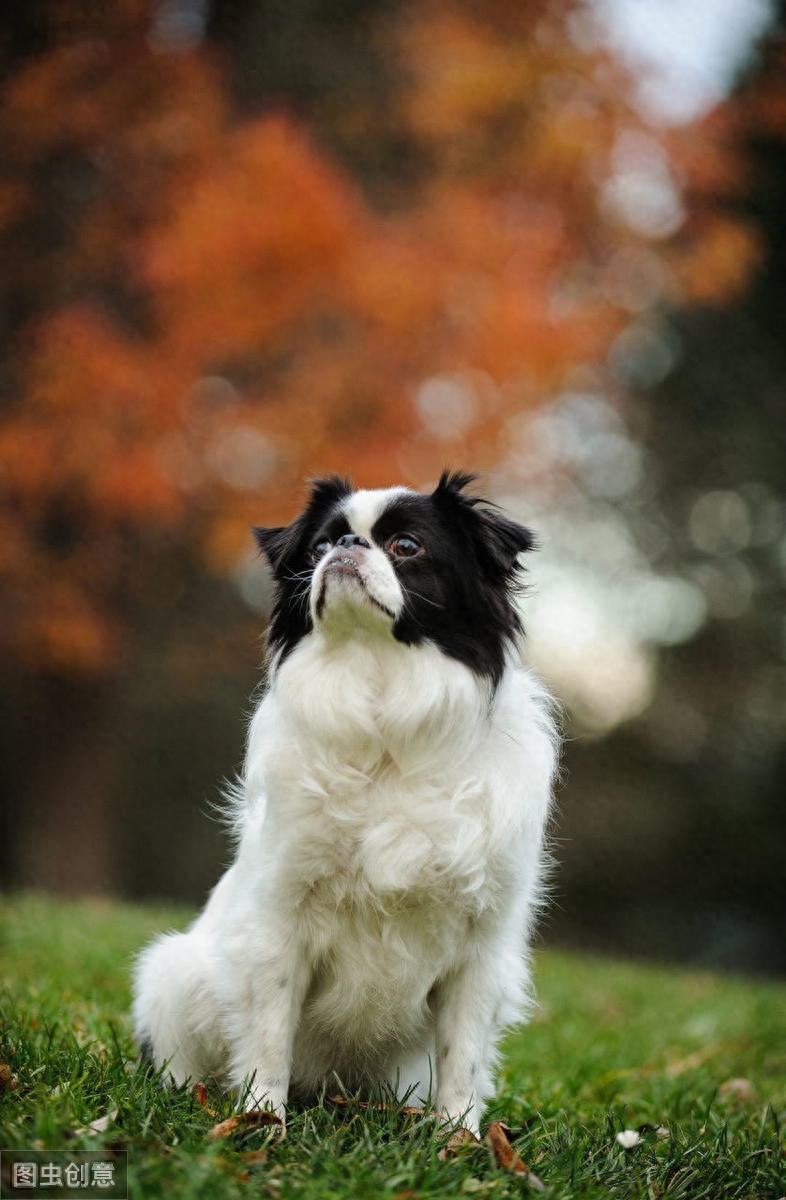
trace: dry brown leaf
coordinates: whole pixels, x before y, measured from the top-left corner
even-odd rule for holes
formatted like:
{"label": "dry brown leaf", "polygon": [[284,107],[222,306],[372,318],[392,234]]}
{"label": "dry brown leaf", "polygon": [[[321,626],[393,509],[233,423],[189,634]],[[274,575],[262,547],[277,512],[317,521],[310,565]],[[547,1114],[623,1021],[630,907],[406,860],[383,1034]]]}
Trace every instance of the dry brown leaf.
{"label": "dry brown leaf", "polygon": [[[352,1103],[356,1105],[359,1109],[364,1110],[369,1107],[369,1102],[363,1101],[351,1101],[346,1097],[339,1094],[326,1097],[327,1101],[338,1106],[345,1107]],[[382,1110],[387,1107],[383,1105],[372,1106],[378,1110]]]}
{"label": "dry brown leaf", "polygon": [[0,1064],[0,1091],[5,1090],[12,1091],[16,1089],[18,1082],[17,1076],[12,1071],[11,1067],[7,1064]]}
{"label": "dry brown leaf", "polygon": [[523,1161],[515,1148],[511,1144],[508,1137],[509,1128],[500,1121],[491,1123],[486,1133],[485,1140],[492,1150],[497,1165],[502,1168],[524,1177],[531,1188],[538,1191],[545,1190],[544,1185],[538,1176],[531,1171]]}
{"label": "dry brown leaf", "polygon": [[449,1158],[456,1156],[462,1149],[471,1144],[479,1145],[479,1141],[473,1132],[463,1126],[453,1131],[447,1142],[439,1151],[437,1157],[439,1161],[445,1161]]}
{"label": "dry brown leaf", "polygon": [[215,1165],[222,1170],[232,1174],[242,1182],[248,1181],[248,1172],[238,1172],[237,1165],[234,1161],[218,1156],[214,1160]]}
{"label": "dry brown leaf", "polygon": [[196,1096],[199,1104],[203,1107],[208,1114],[215,1117],[219,1116],[218,1111],[211,1107],[208,1103],[208,1093],[205,1085],[201,1082],[197,1082],[191,1089]]}
{"label": "dry brown leaf", "polygon": [[[251,1178],[250,1169],[245,1169],[267,1163],[268,1153],[266,1149],[261,1149],[239,1154],[237,1158],[232,1160],[221,1157],[215,1158],[215,1163],[224,1170],[233,1175],[237,1181],[244,1184],[249,1182]],[[243,1164],[243,1169],[238,1170],[238,1162]]]}
{"label": "dry brown leaf", "polygon": [[208,1141],[215,1141],[229,1136],[242,1129],[252,1129],[267,1126],[278,1126],[280,1131],[278,1137],[279,1141],[283,1140],[286,1134],[286,1128],[280,1117],[274,1113],[266,1110],[253,1110],[241,1114],[237,1114],[213,1126],[208,1132],[207,1137]]}
{"label": "dry brown leaf", "polygon": [[242,1162],[249,1166],[254,1166],[266,1163],[268,1158],[268,1150],[265,1148],[255,1150],[242,1153],[238,1156]]}

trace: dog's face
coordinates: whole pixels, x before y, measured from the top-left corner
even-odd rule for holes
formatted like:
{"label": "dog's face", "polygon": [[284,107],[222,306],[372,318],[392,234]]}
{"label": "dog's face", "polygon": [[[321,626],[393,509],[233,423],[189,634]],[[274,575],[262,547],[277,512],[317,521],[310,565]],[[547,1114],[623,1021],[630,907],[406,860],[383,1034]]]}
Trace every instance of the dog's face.
{"label": "dog's face", "polygon": [[271,646],[285,656],[317,628],[327,637],[342,638],[363,628],[411,647],[428,641],[496,684],[501,677],[507,646],[521,630],[513,598],[518,582],[518,554],[534,547],[533,534],[464,491],[473,476],[445,472],[433,494],[421,494],[402,488],[355,492],[348,481],[333,477],[314,482],[306,510],[287,527],[253,530],[271,565],[278,586],[269,635]]}

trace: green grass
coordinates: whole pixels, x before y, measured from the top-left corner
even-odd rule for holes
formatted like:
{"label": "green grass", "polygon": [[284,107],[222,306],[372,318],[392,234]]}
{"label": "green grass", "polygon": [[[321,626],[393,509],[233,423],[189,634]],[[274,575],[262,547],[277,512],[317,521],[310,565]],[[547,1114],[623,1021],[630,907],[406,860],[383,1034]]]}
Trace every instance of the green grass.
{"label": "green grass", "polygon": [[[323,1104],[291,1113],[286,1141],[276,1145],[264,1129],[218,1143],[205,1141],[214,1119],[188,1090],[161,1090],[136,1067],[128,1017],[130,957],[154,931],[181,926],[191,915],[182,910],[24,897],[0,900],[0,977],[3,982],[0,1061],[10,1064],[18,1079],[16,1090],[0,1090],[0,1147],[7,1149],[126,1148],[132,1197],[202,1197],[219,1200],[242,1196],[414,1200],[420,1197],[504,1197],[527,1192],[526,1184],[495,1167],[484,1146],[444,1163],[437,1159],[438,1140],[430,1121]],[[786,1194],[786,1154],[778,1132],[786,1110],[786,989],[781,985],[543,951],[535,962],[540,1008],[530,1027],[508,1038],[497,1099],[487,1115],[508,1121],[521,1154],[547,1185],[547,1197],[614,1197],[777,1200]],[[627,1152],[616,1143],[616,1133],[625,1128],[643,1130],[642,1142]],[[118,1114],[102,1134],[74,1133],[114,1109]],[[231,1113],[229,1098],[211,1094],[211,1102],[224,1116]],[[242,1155],[266,1146],[267,1157],[252,1163]]]}

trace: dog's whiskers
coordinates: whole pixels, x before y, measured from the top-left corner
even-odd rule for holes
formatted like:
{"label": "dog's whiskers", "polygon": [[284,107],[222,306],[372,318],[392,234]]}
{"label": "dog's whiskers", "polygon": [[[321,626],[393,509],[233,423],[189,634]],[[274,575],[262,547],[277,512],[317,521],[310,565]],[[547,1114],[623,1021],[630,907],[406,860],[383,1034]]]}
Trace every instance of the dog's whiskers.
{"label": "dog's whiskers", "polygon": [[407,600],[411,596],[421,600],[426,603],[443,610],[446,607],[426,597],[410,588],[408,588],[406,595]]}

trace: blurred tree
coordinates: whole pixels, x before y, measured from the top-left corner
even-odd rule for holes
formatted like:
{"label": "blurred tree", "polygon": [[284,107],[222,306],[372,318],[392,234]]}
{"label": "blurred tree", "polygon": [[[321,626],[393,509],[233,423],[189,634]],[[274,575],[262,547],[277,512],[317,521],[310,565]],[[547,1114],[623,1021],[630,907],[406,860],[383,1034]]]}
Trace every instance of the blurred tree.
{"label": "blurred tree", "polygon": [[[706,248],[695,265],[697,304],[670,314],[671,338],[679,348],[674,368],[658,385],[631,390],[630,409],[647,456],[646,495],[637,497],[628,515],[633,529],[664,519],[656,553],[659,569],[688,578],[705,596],[708,620],[695,640],[662,653],[659,685],[648,711],[601,746],[571,745],[566,753],[573,793],[593,795],[594,804],[569,806],[562,883],[571,897],[570,915],[556,916],[554,930],[567,938],[640,953],[681,955],[719,966],[786,972],[784,847],[786,836],[786,352],[782,329],[786,296],[786,14],[782,10],[754,70],[727,104],[707,119],[713,136],[695,148],[695,134],[683,136],[684,187],[714,197],[718,223],[755,220],[761,239],[761,257],[744,294],[732,303],[713,304],[715,272],[727,270]],[[746,149],[735,174],[711,147],[727,140]]]}
{"label": "blurred tree", "polygon": [[[742,215],[715,218],[705,196],[681,223],[643,226],[627,218],[618,194],[620,145],[659,163],[668,183],[668,150],[635,114],[624,75],[587,34],[587,17],[572,3],[440,0],[420,5],[316,2],[285,9],[220,2],[208,15],[200,4],[71,0],[24,13],[12,6],[4,46],[0,228],[5,268],[3,406],[0,422],[0,577],[4,585],[0,639],[9,679],[13,778],[27,780],[21,802],[35,818],[9,851],[17,877],[81,888],[118,880],[110,848],[111,772],[119,719],[117,688],[152,657],[162,681],[215,670],[214,644],[248,645],[249,627],[182,621],[191,599],[241,566],[251,524],[293,512],[304,475],[331,469],[356,471],[366,484],[429,480],[446,460],[490,467],[504,455],[512,417],[560,387],[578,367],[601,358],[628,314],[608,280],[639,245],[668,264],[672,303],[696,293],[719,298],[745,280],[756,250]],[[713,170],[734,174],[737,150],[724,127],[701,146]],[[41,756],[41,734],[55,729],[60,749]],[[94,854],[78,852],[88,828]]]}

